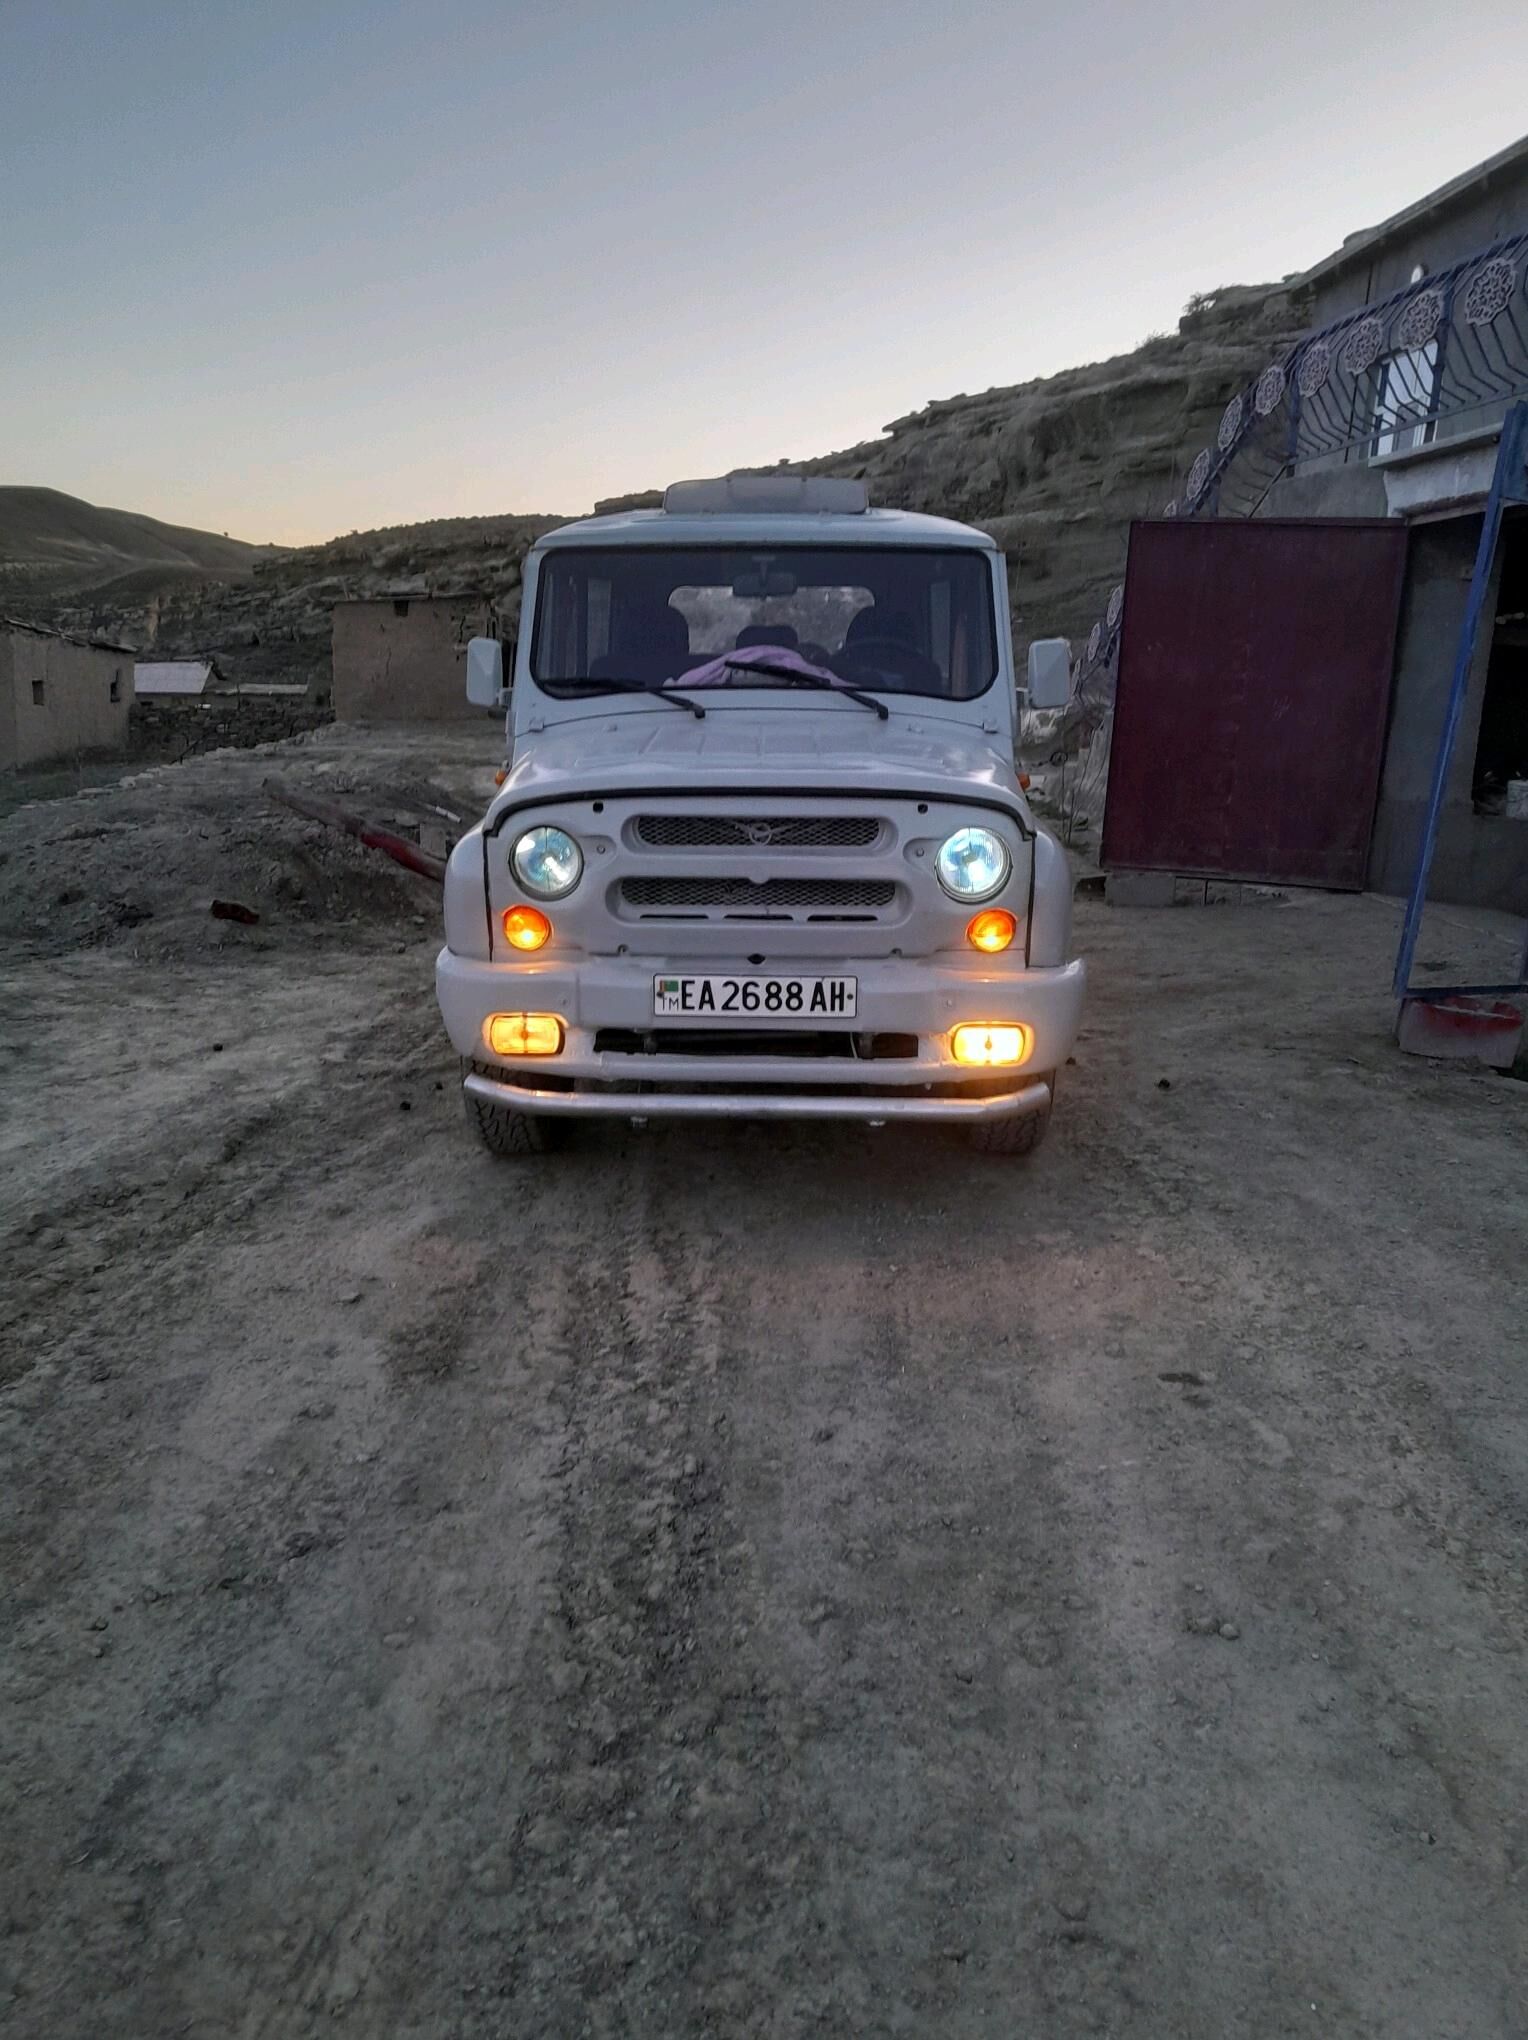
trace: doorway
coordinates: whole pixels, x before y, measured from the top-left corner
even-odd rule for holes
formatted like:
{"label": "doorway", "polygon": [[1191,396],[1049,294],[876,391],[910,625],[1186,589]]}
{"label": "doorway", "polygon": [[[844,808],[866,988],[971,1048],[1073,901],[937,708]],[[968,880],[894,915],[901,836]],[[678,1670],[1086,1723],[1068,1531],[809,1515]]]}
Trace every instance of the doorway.
{"label": "doorway", "polygon": [[1528,783],[1528,512],[1518,511],[1504,516],[1499,542],[1499,586],[1471,785],[1471,797],[1476,814],[1500,816],[1509,812],[1509,788]]}

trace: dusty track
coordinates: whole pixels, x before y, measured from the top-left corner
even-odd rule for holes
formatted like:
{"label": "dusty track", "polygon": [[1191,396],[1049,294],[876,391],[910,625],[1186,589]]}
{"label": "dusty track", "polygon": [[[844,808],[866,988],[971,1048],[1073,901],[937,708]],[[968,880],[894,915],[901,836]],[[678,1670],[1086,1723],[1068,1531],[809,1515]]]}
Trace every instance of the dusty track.
{"label": "dusty track", "polygon": [[1081,915],[1095,979],[1087,1029],[1046,1149],[1026,1168],[906,1135],[751,1128],[589,1136],[544,1166],[494,1165],[468,1142],[429,995],[429,939],[138,961],[121,949],[17,961],[0,979],[4,1058],[0,1697],[0,2013],[16,2035],[397,2035],[750,2034],[1510,2036],[1528,1953],[1528,1683],[1526,1679],[1528,1086],[1402,1061],[1384,1040],[1388,906],[1319,900],[1261,909]]}

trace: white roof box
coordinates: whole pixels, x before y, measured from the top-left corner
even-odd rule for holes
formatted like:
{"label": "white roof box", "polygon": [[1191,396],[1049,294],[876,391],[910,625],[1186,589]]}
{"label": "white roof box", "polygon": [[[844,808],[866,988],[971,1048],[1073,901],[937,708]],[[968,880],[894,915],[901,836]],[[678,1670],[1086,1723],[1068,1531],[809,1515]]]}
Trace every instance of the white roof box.
{"label": "white roof box", "polygon": [[662,507],[667,514],[865,514],[870,506],[864,482],[844,478],[734,472],[722,478],[681,482],[666,487]]}

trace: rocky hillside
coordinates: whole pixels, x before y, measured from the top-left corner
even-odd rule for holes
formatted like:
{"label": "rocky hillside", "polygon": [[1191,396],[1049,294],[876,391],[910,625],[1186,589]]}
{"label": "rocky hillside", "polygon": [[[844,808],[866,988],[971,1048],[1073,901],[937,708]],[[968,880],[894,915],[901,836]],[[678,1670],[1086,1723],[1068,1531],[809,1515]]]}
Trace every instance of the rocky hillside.
{"label": "rocky hillside", "polygon": [[[1176,493],[1197,450],[1212,440],[1224,406],[1305,323],[1294,286],[1231,287],[1194,301],[1172,335],[1154,336],[1128,355],[1024,384],[947,398],[893,422],[880,439],[794,465],[806,472],[863,476],[879,504],[937,511],[993,531],[1012,561],[1015,616],[1021,643],[1037,635],[1084,636],[1122,570],[1129,520],[1157,512]],[[222,578],[146,566],[129,578],[56,586],[10,605],[66,627],[87,627],[169,653],[210,651],[230,674],[245,678],[303,678],[320,688],[328,683],[330,607],[341,598],[372,594],[480,592],[513,609],[525,552],[555,517],[504,516],[440,521],[355,534],[317,546],[255,556]],[[0,525],[0,575],[10,554]]]}

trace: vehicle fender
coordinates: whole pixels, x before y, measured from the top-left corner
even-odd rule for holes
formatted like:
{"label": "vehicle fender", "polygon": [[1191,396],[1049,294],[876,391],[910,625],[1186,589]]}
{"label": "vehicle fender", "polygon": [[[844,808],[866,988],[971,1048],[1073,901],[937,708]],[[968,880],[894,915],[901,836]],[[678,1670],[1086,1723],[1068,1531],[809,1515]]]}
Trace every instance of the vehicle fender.
{"label": "vehicle fender", "polygon": [[1028,956],[1030,967],[1058,967],[1070,961],[1073,887],[1070,868],[1064,849],[1054,836],[1038,827],[1032,848],[1034,860],[1034,894]]}
{"label": "vehicle fender", "polygon": [[491,961],[489,914],[485,869],[485,844],[480,824],[464,834],[456,843],[448,861],[443,886],[444,931],[447,948],[455,955],[478,961]]}

